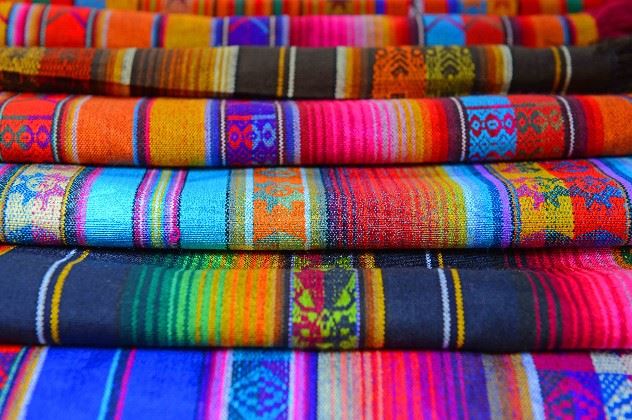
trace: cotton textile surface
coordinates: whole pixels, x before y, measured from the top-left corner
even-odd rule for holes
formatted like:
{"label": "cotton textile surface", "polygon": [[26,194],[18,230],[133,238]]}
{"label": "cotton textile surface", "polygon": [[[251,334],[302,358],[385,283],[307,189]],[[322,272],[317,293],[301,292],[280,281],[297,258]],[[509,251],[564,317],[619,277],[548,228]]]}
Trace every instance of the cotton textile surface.
{"label": "cotton textile surface", "polygon": [[630,416],[630,396],[632,392],[632,356],[627,353],[584,353],[492,355],[460,353],[403,352],[308,353],[249,351],[198,351],[4,347],[0,351],[0,369],[6,379],[0,383],[0,413],[9,418],[160,418],[164,419],[267,418],[339,418],[347,415],[351,418],[476,418],[487,419],[516,418],[624,418]]}
{"label": "cotton textile surface", "polygon": [[343,1],[329,0],[184,0],[177,1],[161,0],[53,0],[51,1],[37,1],[37,3],[55,3],[100,8],[208,15],[215,16],[266,15],[367,14],[407,15],[412,9],[429,13],[453,13],[510,15],[559,14],[586,10],[605,4],[605,0],[429,0],[347,0]]}
{"label": "cotton textile surface", "polygon": [[205,49],[129,49],[22,48],[4,48],[0,50],[0,89],[12,91],[56,92],[126,96],[230,97],[304,98],[308,99],[413,98],[473,94],[540,93],[622,93],[632,91],[632,38],[628,38],[587,47],[556,47],[536,49],[504,46],[456,47],[390,47],[377,49],[345,47],[316,49],[293,47],[221,47]]}
{"label": "cotton textile surface", "polygon": [[619,246],[632,243],[630,196],[632,192],[632,158],[466,165],[359,168],[271,168],[220,170],[183,170],[85,167],[66,165],[0,165],[0,241],[25,244],[50,244],[153,248],[236,249],[325,249],[493,247]]}
{"label": "cotton textile surface", "polygon": [[223,167],[286,165],[306,165],[385,164],[543,159],[632,154],[632,97],[628,95],[578,96],[526,95],[502,96],[469,96],[458,98],[407,100],[314,101],[254,101],[152,98],[122,98],[58,95],[0,93],[0,160],[7,162],[74,163],[100,165]]}
{"label": "cotton textile surface", "polygon": [[[363,269],[418,268],[437,269],[441,268],[506,270],[553,271],[557,269],[572,270],[619,271],[632,269],[632,247],[606,248],[592,248],[500,249],[496,248],[476,249],[439,249],[356,251],[210,251],[188,250],[154,250],[91,248],[81,261],[81,265],[96,268],[114,263],[125,265],[140,272],[145,266],[169,269],[187,269],[198,270],[215,269],[236,270],[259,269],[307,269],[329,271],[337,268],[348,269]],[[13,258],[26,259],[32,258],[36,261],[57,261],[64,258],[73,248],[65,247],[0,245],[0,261],[8,266]],[[75,248],[75,254],[81,254],[87,249]]]}
{"label": "cotton textile surface", "polygon": [[[276,16],[212,18],[185,14],[164,14],[54,5],[28,4],[1,2],[0,7],[0,46],[85,47],[109,48],[194,47],[237,45],[322,47],[344,46],[371,47],[414,45],[461,45],[504,44],[540,47],[563,45],[588,45],[618,32],[618,25],[610,23],[610,17],[600,21],[587,12],[559,16],[543,15],[508,17],[477,15],[435,15],[395,16],[372,15],[316,16]],[[627,5],[621,4],[624,11]]]}
{"label": "cotton textile surface", "polygon": [[[363,348],[416,348],[476,350],[489,352],[566,349],[622,349],[632,347],[632,310],[629,304],[632,287],[630,249],[568,251],[552,256],[539,252],[556,268],[460,268],[459,258],[476,257],[457,251],[450,256],[432,252],[395,256],[385,252],[360,256],[363,265],[393,265],[381,268],[353,268],[353,256],[329,254],[297,254],[289,257],[296,266],[285,268],[255,268],[251,262],[246,269],[193,269],[130,261],[133,257],[95,250],[6,248],[0,258],[0,339],[1,343],[118,346],[176,346],[269,347],[326,350],[349,350]],[[594,262],[591,268],[563,267],[563,261]],[[407,257],[427,265],[413,268],[401,265]],[[527,261],[538,254],[528,251],[517,254]],[[441,256],[441,269],[428,269],[434,259],[438,263]],[[147,259],[160,258],[160,254],[148,254]],[[240,256],[224,254],[224,261]],[[454,268],[442,264],[456,263]]]}

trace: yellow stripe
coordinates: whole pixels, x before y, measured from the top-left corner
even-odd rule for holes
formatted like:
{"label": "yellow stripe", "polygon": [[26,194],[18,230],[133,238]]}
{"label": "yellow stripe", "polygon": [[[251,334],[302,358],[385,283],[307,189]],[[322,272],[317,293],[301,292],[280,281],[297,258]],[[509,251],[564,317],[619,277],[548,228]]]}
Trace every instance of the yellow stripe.
{"label": "yellow stripe", "polygon": [[459,275],[457,269],[451,269],[451,272],[454,285],[455,293],[456,308],[457,324],[457,342],[456,340],[457,350],[463,347],[465,339],[465,327],[464,310],[463,297],[461,283]]}
{"label": "yellow stripe", "polygon": [[358,259],[359,261],[360,268],[367,269],[377,268],[376,265],[375,258],[374,254],[370,253],[365,253],[360,255]]}
{"label": "yellow stripe", "polygon": [[195,344],[199,345],[203,344],[201,338],[201,327],[202,315],[203,299],[207,281],[208,271],[202,271],[196,273],[197,281],[197,296],[195,308],[195,335],[194,340]]}
{"label": "yellow stripe", "polygon": [[598,30],[596,21],[594,17],[588,13],[574,13],[567,16],[575,30],[576,37],[575,42],[575,46],[585,46],[593,43],[597,41],[599,37],[598,34]]}
{"label": "yellow stripe", "polygon": [[278,69],[277,90],[277,97],[281,97],[283,93],[283,84],[285,68],[285,58],[286,48],[281,47],[279,51]]}
{"label": "yellow stripe", "polygon": [[88,256],[90,251],[86,250],[76,259],[67,264],[61,272],[56,283],[52,297],[50,321],[51,325],[51,335],[52,339],[55,344],[60,344],[59,329],[59,315],[61,298],[64,285],[67,278],[70,272],[75,265],[83,261]]}
{"label": "yellow stripe", "polygon": [[[219,327],[216,322],[219,301],[218,299],[219,295],[220,275],[220,270],[212,270],[212,276],[210,287],[210,298],[208,304],[208,312],[206,316],[208,316],[207,332],[208,338],[207,344],[213,345],[213,344],[217,345],[221,344],[215,340],[216,332]],[[207,275],[210,270],[206,270]]]}
{"label": "yellow stripe", "polygon": [[9,396],[9,404],[6,408],[3,419],[19,419],[23,417],[25,405],[29,403],[26,400],[28,391],[31,386],[32,381],[36,380],[35,373],[40,362],[42,355],[47,349],[42,347],[38,348],[37,347],[32,350],[31,355],[27,355],[20,370],[23,370],[24,374],[19,381],[15,383],[15,387],[12,393],[14,397]]}
{"label": "yellow stripe", "polygon": [[526,370],[522,361],[523,356],[519,354],[515,354],[510,356],[513,369],[514,369],[516,381],[518,384],[519,398],[517,398],[520,405],[520,411],[524,418],[532,418],[534,416],[530,402],[534,400],[537,396],[531,395]]}
{"label": "yellow stripe", "polygon": [[[385,306],[384,291],[382,273],[381,269],[369,269],[364,271],[365,284],[367,308],[367,316],[370,322],[367,323],[366,340],[366,346],[369,348],[383,348],[385,340]],[[359,277],[356,281],[361,281]]]}

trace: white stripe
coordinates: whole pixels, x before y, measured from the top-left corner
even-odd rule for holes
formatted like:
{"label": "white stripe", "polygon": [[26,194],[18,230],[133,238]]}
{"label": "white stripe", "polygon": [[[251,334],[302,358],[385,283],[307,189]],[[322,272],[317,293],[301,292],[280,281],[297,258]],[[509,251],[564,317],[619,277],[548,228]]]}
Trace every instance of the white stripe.
{"label": "white stripe", "polygon": [[308,181],[306,173],[305,168],[300,168],[301,176],[302,183],[304,187],[304,193],[303,191],[304,199],[305,225],[306,237],[305,248],[306,250],[310,248],[311,240],[311,210],[310,193]]}
{"label": "white stripe", "polygon": [[345,99],[346,69],[347,65],[346,60],[346,47],[336,47],[336,75],[335,98],[338,99]]}
{"label": "white stripe", "polygon": [[44,322],[45,302],[48,289],[53,275],[59,266],[69,260],[75,255],[76,251],[74,248],[63,258],[57,261],[51,265],[45,274],[40,285],[38,296],[35,321],[36,333],[39,344],[47,344],[44,335]]}
{"label": "white stripe", "polygon": [[290,47],[289,52],[290,52],[289,57],[289,62],[288,87],[287,94],[288,98],[293,98],[294,94],[295,75],[296,59],[296,55],[297,51],[296,47]]}
{"label": "white stripe", "polygon": [[78,152],[77,135],[77,129],[79,117],[80,110],[82,106],[85,102],[91,98],[91,96],[85,96],[79,100],[75,107],[72,117],[71,141],[72,147],[72,155],[74,163],[80,163],[79,158]]}
{"label": "white stripe", "polygon": [[226,101],[221,99],[220,106],[220,144],[222,164],[224,166],[226,166],[226,136],[225,131],[226,127],[225,120],[226,114]]}
{"label": "white stripe", "polygon": [[280,102],[275,101],[275,108],[277,116],[278,134],[278,147],[279,161],[279,165],[283,165],[285,160],[284,155],[284,136],[285,134],[284,129],[283,110],[281,107]]}
{"label": "white stripe", "polygon": [[425,31],[422,16],[421,14],[415,14],[415,19],[417,23],[418,31],[418,45],[423,46],[425,45]]}
{"label": "white stripe", "polygon": [[432,264],[430,251],[425,251],[425,255],[426,263],[427,268],[430,269],[432,268]]}
{"label": "white stripe", "polygon": [[289,415],[288,418],[292,418],[292,408],[295,407],[295,392],[296,394],[295,385],[296,379],[297,357],[301,357],[303,355],[298,352],[292,352],[290,356],[289,364],[288,385],[288,394],[287,405],[288,409],[287,411]]}
{"label": "white stripe", "polygon": [[229,17],[225,17],[223,18],[222,37],[222,45],[224,46],[228,45],[229,25],[230,21]]}
{"label": "white stripe", "polygon": [[[42,25],[40,26],[39,35],[39,46],[45,46],[46,44],[46,31],[47,27],[46,25]],[[44,9],[42,15],[40,23],[41,22],[48,22],[48,18],[50,11],[51,5],[46,5]]]}
{"label": "white stripe", "polygon": [[127,48],[124,54],[121,68],[121,72],[120,83],[123,85],[129,86],[131,82],[131,77],[133,65],[135,55],[137,48]]}
{"label": "white stripe", "polygon": [[239,50],[239,46],[235,46],[233,47],[228,47],[227,54],[229,58],[227,63],[228,71],[225,79],[223,84],[225,87],[224,93],[232,94],[235,92],[236,80],[236,76],[238,64]]}
{"label": "white stripe", "polygon": [[34,368],[32,376],[27,389],[24,395],[22,402],[23,405],[20,408],[17,418],[21,420],[25,418],[27,414],[32,395],[36,386],[48,352],[48,348],[42,348],[38,355],[37,364]]}
{"label": "white stripe", "polygon": [[521,355],[524,368],[526,373],[530,397],[529,399],[531,403],[533,418],[535,420],[543,420],[545,417],[544,412],[544,408],[538,374],[532,356],[525,353]]}
{"label": "white stripe", "polygon": [[450,341],[451,317],[450,316],[450,305],[448,293],[447,280],[443,269],[438,269],[441,291],[442,310],[443,316],[443,341],[442,346],[445,350],[449,347]]}
{"label": "white stripe", "polygon": [[98,46],[96,42],[95,43],[95,47],[100,48],[98,47],[103,48],[107,47],[107,42],[109,23],[111,16],[111,12],[109,11],[102,11],[100,14],[103,20],[103,23],[101,27],[101,42]]}
{"label": "white stripe", "polygon": [[214,60],[212,74],[214,75],[212,88],[213,92],[219,93],[221,88],[221,78],[222,70],[220,67],[220,63],[224,61],[224,57],[222,53],[221,54],[222,49],[220,49]]}
{"label": "white stripe", "polygon": [[233,352],[229,350],[226,351],[225,364],[224,377],[228,383],[224,383],[223,386],[222,395],[220,399],[221,403],[221,410],[219,418],[223,420],[228,420],[228,408],[230,407],[229,400],[232,383]]}
{"label": "white stripe", "polygon": [[460,124],[461,132],[461,150],[460,161],[465,161],[466,146],[467,138],[466,131],[464,114],[460,102],[454,97],[449,97],[455,104],[457,108],[459,115]]}
{"label": "white stripe", "polygon": [[512,46],[514,43],[514,39],[512,27],[510,22],[507,16],[501,16],[501,20],[504,28],[505,29],[506,41],[504,45]]}
{"label": "white stripe", "polygon": [[281,26],[282,32],[282,45],[288,45],[289,43],[289,16],[285,15],[280,17]]}
{"label": "white stripe", "polygon": [[565,80],[561,92],[562,95],[566,94],[569,85],[572,77],[572,66],[571,57],[567,47],[565,46],[560,46],[560,50],[561,50],[565,58],[566,66]]}
{"label": "white stripe", "polygon": [[558,96],[559,99],[563,104],[566,110],[570,136],[569,143],[569,150],[566,157],[570,157],[574,151],[575,141],[575,133],[574,122],[571,111],[570,106],[567,100],[563,96]]}
{"label": "white stripe", "polygon": [[[29,46],[30,45],[35,45],[35,40],[30,31],[25,31],[24,36],[25,45]],[[30,7],[27,13],[25,21],[28,28],[29,21],[30,23],[33,19],[32,15],[40,8],[34,7]]]}
{"label": "white stripe", "polygon": [[502,87],[501,94],[507,94],[509,91],[513,77],[513,59],[510,48],[503,44],[500,48],[501,54],[503,58],[503,82]]}
{"label": "white stripe", "polygon": [[53,153],[53,157],[55,162],[59,162],[59,152],[58,145],[59,141],[58,136],[58,128],[61,111],[65,104],[73,98],[72,96],[67,96],[57,103],[54,110],[50,133],[51,144]]}
{"label": "white stripe", "polygon": [[94,9],[92,10],[91,10],[86,21],[85,40],[85,47],[90,48],[92,47],[92,39],[94,27],[94,22],[96,18],[98,11]]}
{"label": "white stripe", "polygon": [[276,43],[276,17],[274,16],[270,16],[269,19],[270,24],[269,27],[269,34],[270,32],[269,41],[269,46],[274,47]]}

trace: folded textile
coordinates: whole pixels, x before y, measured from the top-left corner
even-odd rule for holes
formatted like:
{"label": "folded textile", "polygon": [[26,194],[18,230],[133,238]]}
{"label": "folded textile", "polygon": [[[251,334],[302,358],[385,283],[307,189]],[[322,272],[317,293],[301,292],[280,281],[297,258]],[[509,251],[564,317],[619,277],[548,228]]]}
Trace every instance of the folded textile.
{"label": "folded textile", "polygon": [[587,10],[607,4],[613,0],[584,0],[580,1],[568,0],[412,0],[417,11],[428,13],[451,13],[474,14],[511,15],[558,14]]}
{"label": "folded textile", "polygon": [[69,163],[105,165],[237,167],[235,166],[381,164],[544,159],[632,154],[632,96],[548,96],[544,95],[474,96],[455,98],[408,100],[322,101],[241,101],[235,100],[119,98],[83,96],[0,93],[0,157],[4,162]]}
{"label": "folded textile", "polygon": [[632,91],[632,37],[587,47],[556,47],[536,49],[522,47],[492,46],[467,47],[391,47],[378,49],[346,47],[316,49],[293,47],[221,47],[206,49],[117,49],[31,48],[8,47],[0,50],[0,90],[94,94],[121,96],[234,97],[302,98],[309,99],[412,98],[472,94],[541,93],[620,93]]}
{"label": "folded textile", "polygon": [[[571,270],[619,271],[632,269],[632,248],[627,247],[611,248],[556,248],[534,249],[501,249],[497,248],[475,249],[433,249],[361,251],[225,251],[120,249],[91,248],[81,261],[81,265],[97,268],[112,263],[127,265],[130,270],[142,271],[145,266],[157,268],[202,270],[211,269],[241,270],[246,269],[292,269],[331,270],[335,269],[422,268],[433,269],[440,268],[508,270],[546,271],[562,269]],[[10,265],[13,258],[20,261],[32,260],[52,264],[68,255],[72,248],[60,247],[20,246],[0,244],[0,262]]]}
{"label": "folded textile", "polygon": [[338,249],[488,247],[620,246],[632,243],[632,157],[583,160],[462,165],[359,168],[269,168],[218,170],[180,170],[88,167],[64,165],[0,165],[0,241],[9,243],[154,248],[235,249]]}
{"label": "folded textile", "polygon": [[[99,8],[104,8],[175,13],[185,13],[212,16],[246,16],[269,15],[289,15],[296,16],[305,15],[376,14],[399,15],[408,15],[413,9],[413,0],[181,0],[177,1],[161,0],[67,0],[61,1],[47,0],[36,3],[60,3]],[[552,5],[546,8],[556,8],[562,11],[562,4],[569,0],[545,0]],[[441,8],[443,0],[429,0],[436,5],[428,4],[432,8],[436,8],[442,12],[445,7]],[[587,8],[601,4],[604,0],[587,0]],[[574,7],[576,12],[583,10],[580,4]]]}
{"label": "folded textile", "polygon": [[9,3],[3,2],[0,6],[0,46],[11,46],[140,48],[155,47],[198,47],[236,45],[323,47],[342,46],[373,47],[408,45],[460,45],[503,44],[542,47],[560,45],[587,45],[621,31],[632,33],[632,28],[627,21],[614,21],[618,15],[594,15],[581,13],[558,16],[542,15],[513,17],[462,15],[383,16],[379,15],[346,16],[281,16],[212,18],[192,15],[155,13],[34,4]]}
{"label": "folded textile", "polygon": [[0,387],[0,414],[8,418],[128,418],[195,419],[250,418],[364,418],[508,418],[624,418],[630,414],[630,396],[632,392],[631,355],[626,353],[581,353],[496,355],[428,352],[382,352],[326,353],[245,351],[207,351],[2,347],[0,351],[0,371],[8,372]]}
{"label": "folded textile", "polygon": [[[501,15],[534,14],[560,14],[588,10],[606,3],[604,0],[585,0],[581,1],[567,0],[337,0],[183,0],[177,1],[159,0],[67,0],[57,3],[69,3],[76,6],[175,13],[185,13],[212,16],[273,15],[294,15],[351,14],[374,14],[407,15],[413,7],[417,10],[427,13],[495,14]],[[36,3],[56,3],[55,0],[40,1]]]}
{"label": "folded textile", "polygon": [[347,350],[369,348],[406,348],[459,349],[491,352],[566,349],[632,349],[632,307],[628,304],[632,286],[632,272],[628,262],[626,268],[597,268],[509,269],[413,268],[403,267],[358,269],[339,266],[294,267],[290,268],[204,269],[167,268],[156,265],[104,261],[98,254],[91,259],[92,250],[65,249],[42,253],[25,252],[18,247],[0,256],[0,343],[100,346],[179,346],[266,347],[329,350]]}

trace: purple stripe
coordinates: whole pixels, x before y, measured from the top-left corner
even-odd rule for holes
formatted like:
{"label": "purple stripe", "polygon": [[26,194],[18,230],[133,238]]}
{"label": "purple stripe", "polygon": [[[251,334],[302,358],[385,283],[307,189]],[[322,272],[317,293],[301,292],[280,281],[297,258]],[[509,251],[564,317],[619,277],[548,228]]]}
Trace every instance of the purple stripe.
{"label": "purple stripe", "polygon": [[75,224],[75,232],[77,243],[81,245],[87,245],[87,241],[85,232],[87,209],[87,204],[90,192],[95,181],[104,169],[102,168],[98,168],[91,171],[88,175],[80,190],[77,194],[78,201],[75,216],[76,223]]}
{"label": "purple stripe", "polygon": [[150,210],[147,205],[153,192],[159,173],[159,170],[151,169],[146,171],[145,175],[137,191],[134,203],[133,218],[133,237],[135,246],[146,246],[149,242],[150,237],[147,224],[149,218],[147,213]]}
{"label": "purple stripe", "polygon": [[[512,231],[514,228],[516,232],[520,232],[520,222],[519,218],[516,218],[515,227],[512,218],[510,209],[511,207],[509,193],[509,189],[506,184],[488,170],[486,166],[482,165],[474,165],[473,169],[479,173],[482,177],[490,182],[495,188],[502,212],[501,233],[500,243],[501,247],[507,247],[511,245]],[[472,209],[466,208],[468,214]]]}
{"label": "purple stripe", "polygon": [[163,237],[167,247],[176,247],[179,245],[181,234],[179,224],[180,199],[186,176],[186,172],[182,170],[179,170],[174,172],[169,183],[164,205],[165,211],[163,223],[164,223]]}

